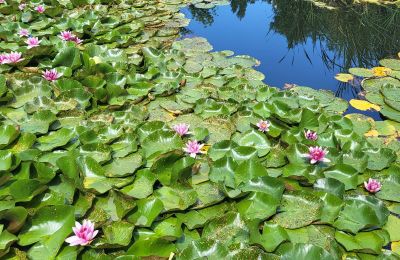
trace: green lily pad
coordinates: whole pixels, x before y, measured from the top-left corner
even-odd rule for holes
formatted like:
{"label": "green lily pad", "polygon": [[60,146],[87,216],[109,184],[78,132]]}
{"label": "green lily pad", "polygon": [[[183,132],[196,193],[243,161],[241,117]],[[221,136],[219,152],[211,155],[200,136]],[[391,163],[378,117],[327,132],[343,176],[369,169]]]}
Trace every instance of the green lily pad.
{"label": "green lily pad", "polygon": [[274,216],[273,221],[277,224],[283,227],[292,229],[306,226],[319,219],[321,215],[322,204],[319,198],[312,194],[307,193],[303,192],[296,192],[294,193],[284,194],[282,200],[281,212]]}

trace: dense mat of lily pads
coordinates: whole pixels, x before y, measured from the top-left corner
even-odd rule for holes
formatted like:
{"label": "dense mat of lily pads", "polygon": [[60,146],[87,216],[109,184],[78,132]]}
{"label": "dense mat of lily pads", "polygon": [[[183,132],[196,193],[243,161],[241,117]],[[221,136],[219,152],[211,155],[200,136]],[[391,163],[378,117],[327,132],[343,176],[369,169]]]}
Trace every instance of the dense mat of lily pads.
{"label": "dense mat of lily pads", "polygon": [[[400,221],[400,191],[399,145],[394,133],[370,134],[372,121],[356,114],[341,116],[349,104],[327,91],[301,87],[281,91],[263,84],[264,75],[253,68],[259,61],[247,56],[235,56],[229,51],[215,52],[204,38],[177,40],[179,28],[189,24],[178,9],[188,1],[175,0],[111,1],[64,0],[60,1],[28,2],[6,1],[0,4],[1,39],[0,112],[0,259],[139,259],[145,256],[174,257],[178,259],[332,259],[399,259]],[[379,89],[365,89],[378,104],[382,97],[387,106],[396,110],[398,92],[383,83],[394,79],[369,77],[368,82],[379,80]],[[192,1],[205,8],[213,1]]]}

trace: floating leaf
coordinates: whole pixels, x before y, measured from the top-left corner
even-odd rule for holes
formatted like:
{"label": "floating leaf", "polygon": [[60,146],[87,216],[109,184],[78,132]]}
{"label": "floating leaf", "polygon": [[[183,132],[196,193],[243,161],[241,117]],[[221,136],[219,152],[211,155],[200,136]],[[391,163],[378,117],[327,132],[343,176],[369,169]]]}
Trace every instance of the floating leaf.
{"label": "floating leaf", "polygon": [[354,79],[354,76],[350,74],[340,73],[336,75],[335,78],[336,79],[339,81],[347,83],[348,82]]}
{"label": "floating leaf", "polygon": [[55,257],[57,253],[67,236],[71,233],[74,223],[73,206],[59,205],[57,206],[50,206],[39,209],[32,218],[29,223],[21,232],[19,236],[19,244],[24,246],[36,243],[27,253],[30,257],[35,259],[45,255],[51,257]]}
{"label": "floating leaf", "polygon": [[290,229],[299,228],[308,225],[320,218],[321,210],[322,205],[320,201],[316,196],[302,192],[296,192],[294,193],[284,194],[282,200],[281,213],[277,214],[273,219],[274,222],[279,225],[286,228],[292,228]]}
{"label": "floating leaf", "polygon": [[352,99],[351,101],[350,99],[350,104],[355,108],[364,111],[373,109],[377,111],[380,111],[381,108],[378,106],[369,102],[364,100],[360,100]]}
{"label": "floating leaf", "polygon": [[349,197],[344,200],[345,204],[342,210],[339,214],[339,218],[335,221],[334,226],[340,230],[349,231],[355,234],[359,231],[365,228],[377,226],[378,227],[382,227],[386,223],[389,213],[388,209],[387,209],[382,202],[375,198],[370,196],[364,196],[360,195],[358,196]]}

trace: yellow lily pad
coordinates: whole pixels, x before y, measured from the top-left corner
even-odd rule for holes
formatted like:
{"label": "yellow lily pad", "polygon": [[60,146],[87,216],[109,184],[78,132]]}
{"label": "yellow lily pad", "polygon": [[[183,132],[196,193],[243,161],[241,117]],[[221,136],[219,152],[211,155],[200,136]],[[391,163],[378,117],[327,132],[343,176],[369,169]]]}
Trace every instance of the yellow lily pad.
{"label": "yellow lily pad", "polygon": [[[397,242],[392,242],[391,247],[392,251],[398,254],[400,254],[400,241],[395,241]],[[400,52],[399,55],[400,57]]]}
{"label": "yellow lily pad", "polygon": [[377,105],[364,100],[351,99],[349,103],[350,103],[350,105],[359,110],[366,111],[372,109],[377,110],[375,111],[380,111],[381,108]]}
{"label": "yellow lily pad", "polygon": [[340,73],[336,75],[335,78],[336,79],[339,81],[347,83],[348,82],[354,79],[354,76],[350,74],[344,73]]}
{"label": "yellow lily pad", "polygon": [[390,68],[382,67],[376,67],[372,68],[372,69],[374,76],[379,77],[384,77],[388,75],[392,70]]}
{"label": "yellow lily pad", "polygon": [[369,137],[378,137],[379,135],[378,131],[376,130],[372,130],[368,131],[368,132],[364,134],[364,136]]}

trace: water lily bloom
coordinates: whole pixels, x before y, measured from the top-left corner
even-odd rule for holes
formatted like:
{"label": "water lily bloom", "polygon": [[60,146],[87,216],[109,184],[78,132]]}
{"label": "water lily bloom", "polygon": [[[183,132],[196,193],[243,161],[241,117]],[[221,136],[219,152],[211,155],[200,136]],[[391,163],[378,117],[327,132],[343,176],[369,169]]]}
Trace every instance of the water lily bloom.
{"label": "water lily bloom", "polygon": [[72,41],[79,45],[80,43],[81,45],[82,41],[79,37],[75,36],[72,36],[74,37],[70,40]]}
{"label": "water lily bloom", "polygon": [[6,54],[6,58],[4,62],[3,60],[3,64],[16,63],[21,62],[19,61],[25,60],[22,57],[22,53],[18,52],[12,52],[8,54]]}
{"label": "water lily bloom", "polygon": [[21,11],[25,9],[26,5],[25,3],[21,3],[18,7],[20,11],[21,9]]}
{"label": "water lily bloom", "polygon": [[35,10],[39,13],[44,13],[45,9],[43,5],[40,5],[36,7]]}
{"label": "water lily bloom", "polygon": [[257,124],[258,130],[262,132],[266,132],[269,131],[270,123],[269,121],[264,120],[260,120]]}
{"label": "water lily bloom", "polygon": [[0,0],[0,4],[6,3],[5,2],[5,0]]}
{"label": "water lily bloom", "polygon": [[28,45],[28,49],[32,49],[31,48],[39,46],[39,45],[41,41],[41,40],[38,39],[38,37],[29,37],[26,41],[26,42]]}
{"label": "water lily bloom", "polygon": [[200,144],[195,140],[191,141],[188,141],[187,145],[186,143],[186,148],[182,149],[187,153],[191,155],[189,156],[195,158],[197,154],[204,153],[201,150],[204,145],[205,144]]}
{"label": "water lily bloom", "polygon": [[73,33],[70,31],[64,31],[60,33],[59,37],[64,41],[72,41],[76,43],[77,44],[81,44],[82,42],[82,40]]}
{"label": "water lily bloom", "polygon": [[5,64],[7,59],[7,54],[0,54],[0,64]]}
{"label": "water lily bloom", "polygon": [[364,186],[367,191],[371,193],[375,193],[379,191],[380,191],[381,187],[381,183],[378,181],[374,179],[370,178],[369,178],[368,182],[364,182]]}
{"label": "water lily bloom", "polygon": [[98,232],[98,230],[94,230],[94,223],[93,223],[89,220],[83,220],[82,226],[81,224],[77,222],[75,223],[75,227],[72,228],[75,235],[67,238],[65,241],[71,245],[69,246],[74,246],[79,245],[84,246],[90,244]]}
{"label": "water lily bloom", "polygon": [[61,35],[59,36],[62,40],[67,41],[71,41],[73,39],[74,35],[71,31],[63,31],[59,34]]}
{"label": "water lily bloom", "polygon": [[318,162],[329,162],[331,161],[327,158],[324,157],[328,154],[328,152],[325,148],[324,150],[322,147],[315,146],[317,147],[310,147],[309,150],[309,154],[306,156],[310,159],[310,163],[313,164],[317,163]]}
{"label": "water lily bloom", "polygon": [[27,29],[21,29],[19,32],[20,37],[28,37],[30,33],[29,32]]}
{"label": "water lily bloom", "polygon": [[189,133],[189,129],[190,125],[183,123],[175,125],[174,124],[173,128],[176,133],[181,136],[183,136]]}
{"label": "water lily bloom", "polygon": [[318,136],[316,132],[309,130],[308,130],[304,132],[305,136],[306,139],[310,140],[314,140],[314,141],[318,139]]}
{"label": "water lily bloom", "polygon": [[43,73],[42,77],[47,80],[50,81],[54,81],[58,79],[61,75],[62,74],[60,74],[55,70],[57,69],[52,69],[50,70],[45,70]]}

